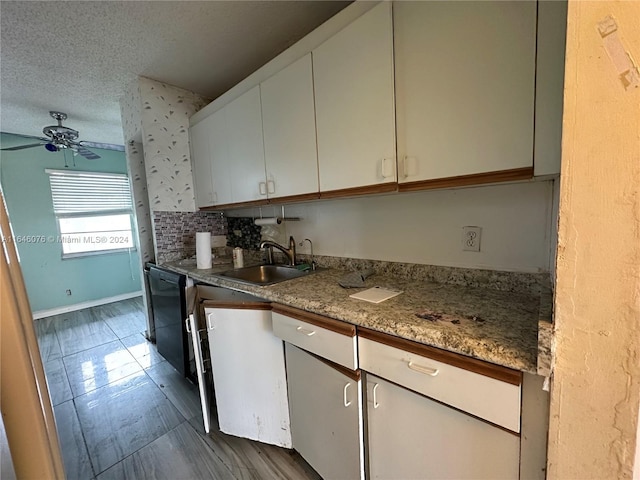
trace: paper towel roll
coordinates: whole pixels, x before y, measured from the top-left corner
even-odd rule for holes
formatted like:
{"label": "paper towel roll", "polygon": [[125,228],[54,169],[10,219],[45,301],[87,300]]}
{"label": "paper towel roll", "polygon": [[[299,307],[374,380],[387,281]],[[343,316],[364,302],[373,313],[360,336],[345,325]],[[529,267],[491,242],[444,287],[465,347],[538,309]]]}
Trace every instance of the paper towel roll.
{"label": "paper towel roll", "polygon": [[197,269],[210,269],[212,266],[211,234],[210,232],[209,232],[196,232],[196,265]]}
{"label": "paper towel roll", "polygon": [[268,225],[272,225],[281,224],[282,222],[282,218],[278,217],[273,217],[271,218],[265,218],[255,219],[255,225],[259,226]]}

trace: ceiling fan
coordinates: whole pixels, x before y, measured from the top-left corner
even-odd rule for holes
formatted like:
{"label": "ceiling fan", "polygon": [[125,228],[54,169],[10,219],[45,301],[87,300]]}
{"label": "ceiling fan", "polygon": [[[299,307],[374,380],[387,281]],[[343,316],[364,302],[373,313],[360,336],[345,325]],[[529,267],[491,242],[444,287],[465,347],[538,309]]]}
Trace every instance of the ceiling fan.
{"label": "ceiling fan", "polygon": [[[63,150],[68,149],[90,160],[102,158],[97,154],[86,147],[123,151],[123,146],[83,141],[78,141],[79,133],[78,131],[62,125],[62,121],[67,119],[67,114],[62,112],[50,111],[50,116],[56,120],[59,124],[44,127],[43,132],[46,138],[38,138],[38,143],[24,145],[5,148],[0,149],[3,151],[13,151],[37,147],[43,145],[48,151],[57,152]],[[29,138],[36,138],[38,137],[26,137]]]}

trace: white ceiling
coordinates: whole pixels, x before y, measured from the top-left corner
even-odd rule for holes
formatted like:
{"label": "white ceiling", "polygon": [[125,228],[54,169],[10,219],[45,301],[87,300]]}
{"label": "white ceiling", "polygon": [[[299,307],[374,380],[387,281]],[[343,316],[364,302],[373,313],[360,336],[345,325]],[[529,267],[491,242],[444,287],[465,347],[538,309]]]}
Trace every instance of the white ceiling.
{"label": "white ceiling", "polygon": [[119,100],[128,84],[141,75],[186,89],[214,99],[350,3],[337,1],[4,1],[0,2],[0,131],[41,137],[43,126],[55,123],[48,113],[51,109],[66,112],[69,118],[63,124],[80,131],[80,140],[116,144],[123,144]]}

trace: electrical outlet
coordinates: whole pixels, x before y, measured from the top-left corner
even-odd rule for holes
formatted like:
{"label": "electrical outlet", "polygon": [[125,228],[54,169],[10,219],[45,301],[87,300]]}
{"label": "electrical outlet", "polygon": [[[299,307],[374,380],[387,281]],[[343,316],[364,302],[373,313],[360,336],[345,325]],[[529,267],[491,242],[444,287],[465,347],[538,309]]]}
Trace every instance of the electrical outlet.
{"label": "electrical outlet", "polygon": [[212,247],[215,248],[225,247],[227,243],[227,239],[226,235],[212,235]]}
{"label": "electrical outlet", "polygon": [[73,295],[72,294],[71,290],[69,289],[66,290],[66,295],[69,296]]}
{"label": "electrical outlet", "polygon": [[468,251],[479,252],[480,250],[481,232],[482,228],[475,226],[463,226],[462,245],[463,251]]}

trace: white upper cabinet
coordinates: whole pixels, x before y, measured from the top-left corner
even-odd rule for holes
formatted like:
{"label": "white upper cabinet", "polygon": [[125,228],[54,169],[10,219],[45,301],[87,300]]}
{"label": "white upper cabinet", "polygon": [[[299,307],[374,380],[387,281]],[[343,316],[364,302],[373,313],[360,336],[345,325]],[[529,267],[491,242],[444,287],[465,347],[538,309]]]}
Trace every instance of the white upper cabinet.
{"label": "white upper cabinet", "polygon": [[197,208],[211,206],[214,202],[212,176],[212,155],[210,151],[210,126],[213,119],[211,115],[199,123],[190,128],[189,132],[190,136],[190,144],[192,160],[192,169],[194,181],[195,199]]}
{"label": "white upper cabinet", "polygon": [[256,86],[231,102],[223,108],[226,122],[227,159],[220,164],[220,168],[227,168],[231,174],[230,180],[233,204],[267,199],[267,189],[265,179],[264,154],[260,96],[260,86]]}
{"label": "white upper cabinet", "polygon": [[392,19],[390,2],[383,2],[366,13],[322,44],[312,52],[316,111],[319,173],[321,192],[357,187],[376,185],[396,181],[394,98]]}
{"label": "white upper cabinet", "polygon": [[[210,156],[213,188],[213,202],[208,205],[226,204],[233,202],[230,179],[231,175],[230,169],[226,165],[226,161],[228,154],[228,145],[226,131],[225,111],[222,109],[214,113],[193,128],[197,127],[201,124],[210,121],[205,128],[210,144],[211,158]],[[198,184],[196,179],[196,189]]]}
{"label": "white upper cabinet", "polygon": [[530,1],[432,1],[426,2],[398,2],[394,4],[394,28],[399,182],[410,182],[533,167],[534,106],[536,35],[536,2]]}
{"label": "white upper cabinet", "polygon": [[266,198],[266,186],[264,170],[264,159],[259,87],[257,86],[190,128],[193,155],[194,179],[197,206],[202,207],[254,201]]}
{"label": "white upper cabinet", "polygon": [[277,198],[318,192],[318,174],[316,144],[316,133],[311,54],[303,57],[260,84],[267,188],[269,198]]}
{"label": "white upper cabinet", "polygon": [[541,175],[560,174],[561,153],[565,52],[567,17],[567,2],[559,0],[543,0],[538,2],[538,32],[537,53],[536,94],[535,143],[535,154],[534,167],[536,176]]}

